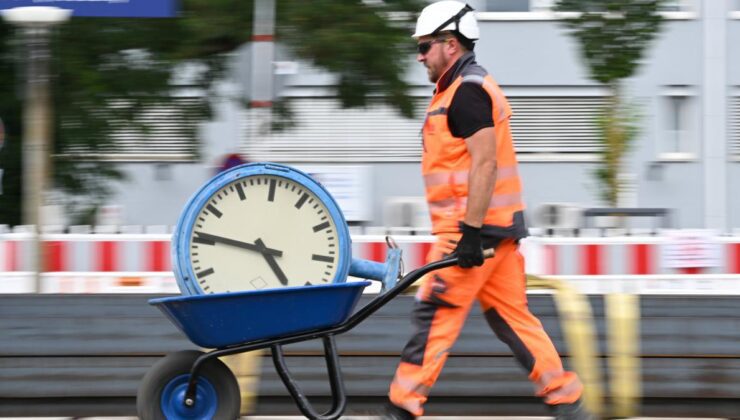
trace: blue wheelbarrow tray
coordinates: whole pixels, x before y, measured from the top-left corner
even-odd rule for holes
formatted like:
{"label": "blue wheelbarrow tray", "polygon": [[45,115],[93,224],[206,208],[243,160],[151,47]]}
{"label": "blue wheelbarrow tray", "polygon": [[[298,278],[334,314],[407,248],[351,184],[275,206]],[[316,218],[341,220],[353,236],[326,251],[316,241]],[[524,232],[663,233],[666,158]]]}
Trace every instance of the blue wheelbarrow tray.
{"label": "blue wheelbarrow tray", "polygon": [[361,296],[363,289],[371,283],[367,281],[281,288],[202,295],[181,296],[153,299],[148,302],[156,306],[196,345],[206,348],[222,348],[260,340],[286,336],[293,334],[328,328],[344,322],[352,313]]}

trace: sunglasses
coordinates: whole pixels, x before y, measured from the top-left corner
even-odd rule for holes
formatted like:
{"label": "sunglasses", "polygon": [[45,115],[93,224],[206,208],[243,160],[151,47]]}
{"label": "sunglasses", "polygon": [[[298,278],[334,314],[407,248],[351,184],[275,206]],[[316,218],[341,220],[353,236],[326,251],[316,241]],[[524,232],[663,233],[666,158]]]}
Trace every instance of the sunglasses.
{"label": "sunglasses", "polygon": [[423,42],[418,43],[417,45],[417,49],[418,53],[422,55],[426,55],[430,50],[433,44],[438,43],[442,43],[447,42],[449,38],[445,38],[443,39],[435,39]]}

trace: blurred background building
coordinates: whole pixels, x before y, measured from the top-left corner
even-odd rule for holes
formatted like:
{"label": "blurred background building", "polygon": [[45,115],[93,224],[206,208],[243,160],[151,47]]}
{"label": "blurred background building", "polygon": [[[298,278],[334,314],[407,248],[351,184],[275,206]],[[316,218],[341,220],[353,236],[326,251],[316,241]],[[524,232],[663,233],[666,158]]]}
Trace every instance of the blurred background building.
{"label": "blurred background building", "polygon": [[[528,272],[575,285],[556,292],[556,306],[538,290],[529,302],[551,332],[574,324],[581,337],[570,347],[566,333],[554,335],[558,349],[570,348],[568,363],[577,363],[574,350],[592,353],[578,373],[604,374],[605,396],[643,415],[736,418],[740,399],[740,333],[737,307],[740,287],[740,143],[740,0],[675,0],[663,2],[663,25],[634,76],[624,81],[625,95],[640,113],[639,132],[622,170],[623,186],[615,205],[623,208],[670,212],[670,220],[629,220],[630,227],[670,227],[683,229],[649,236],[617,229],[611,238],[573,230],[587,226],[583,210],[607,207],[594,172],[602,158],[598,118],[611,95],[606,87],[591,80],[576,42],[552,8],[555,0],[467,0],[476,9],[482,36],[476,50],[478,61],[489,70],[508,96],[514,111],[512,124],[532,225],[559,230],[555,236],[536,235],[521,242]],[[136,391],[143,375],[162,354],[191,346],[156,310],[146,305],[143,294],[179,292],[172,273],[171,228],[191,194],[216,173],[240,162],[275,161],[305,169],[328,187],[355,228],[352,232],[352,256],[378,261],[386,260],[386,244],[377,227],[393,228],[408,270],[424,265],[433,237],[398,233],[425,233],[428,223],[419,166],[424,109],[433,91],[423,66],[414,61],[414,41],[409,37],[405,76],[417,107],[414,118],[403,118],[394,107],[374,104],[364,108],[343,108],[335,93],[338,77],[296,58],[256,20],[253,40],[271,45],[244,44],[232,55],[227,78],[219,82],[212,118],[203,124],[191,118],[203,92],[187,82],[198,69],[186,64],[179,69],[175,103],[132,112],[126,83],[106,101],[72,109],[65,128],[68,139],[80,137],[79,109],[113,108],[101,125],[112,126],[115,146],[89,155],[84,142],[74,152],[90,160],[104,159],[83,181],[113,183],[115,191],[97,211],[95,227],[75,224],[61,205],[46,207],[40,236],[29,226],[0,227],[0,325],[5,339],[0,347],[0,415],[118,415],[134,413]],[[447,382],[434,392],[444,402],[435,408],[440,415],[543,415],[528,383],[502,343],[491,339],[486,321],[475,310],[447,369]],[[396,365],[412,296],[402,297],[370,326],[346,341],[352,354],[343,361],[355,409],[380,405]],[[301,367],[311,397],[328,395],[323,352],[298,345],[288,365]],[[292,403],[270,366],[259,374],[257,413],[283,415]],[[124,48],[121,61],[90,59],[96,65],[150,65],[146,51]],[[103,179],[96,170],[120,167],[128,180]],[[97,67],[71,66],[67,74],[97,78]],[[282,122],[282,104],[290,108],[291,122],[278,131],[272,125]],[[143,77],[126,79],[138,89],[159,85]],[[9,129],[14,123],[10,106],[0,115]],[[172,43],[143,33],[147,44]],[[18,147],[9,134],[3,146],[1,131],[0,148]],[[0,77],[7,93],[17,86]],[[30,259],[45,252],[41,267]],[[0,60],[0,68],[12,66],[13,60]],[[256,98],[255,89],[273,92]],[[574,290],[590,295],[586,303]],[[209,24],[200,26],[217,34]]]}
{"label": "blurred background building", "polygon": [[[414,86],[412,93],[418,105],[415,119],[404,118],[391,108],[382,106],[344,110],[330,92],[336,78],[290,56],[277,42],[274,60],[274,87],[277,97],[289,99],[295,126],[277,131],[233,99],[216,103],[214,118],[196,131],[201,140],[201,154],[197,158],[189,143],[181,138],[182,123],[171,116],[178,110],[162,110],[152,114],[148,134],[123,133],[118,154],[107,156],[126,172],[130,181],[119,183],[109,203],[109,214],[115,214],[117,224],[173,224],[189,195],[216,171],[226,156],[239,152],[246,161],[277,161],[309,170],[326,183],[345,209],[349,221],[367,226],[423,226],[426,222],[422,183],[418,168],[422,114],[434,87],[427,81],[425,70],[409,53],[407,78]],[[740,225],[740,195],[731,192],[740,190],[740,49],[735,47],[740,39],[740,1],[677,0],[664,3],[664,26],[646,54],[637,74],[625,82],[626,94],[638,107],[641,129],[627,160],[618,206],[672,209],[672,227],[716,229],[727,233]],[[476,50],[478,61],[492,73],[510,99],[514,113],[512,124],[529,208],[538,211],[547,203],[567,203],[586,209],[603,205],[593,173],[600,146],[595,120],[606,100],[607,90],[590,80],[579,55],[578,46],[551,9],[551,0],[471,0],[482,30]],[[230,78],[220,85],[226,98],[249,96],[251,45],[245,45],[234,57]],[[560,219],[565,226],[582,223],[566,214]],[[186,107],[189,99],[184,95],[181,106]]]}

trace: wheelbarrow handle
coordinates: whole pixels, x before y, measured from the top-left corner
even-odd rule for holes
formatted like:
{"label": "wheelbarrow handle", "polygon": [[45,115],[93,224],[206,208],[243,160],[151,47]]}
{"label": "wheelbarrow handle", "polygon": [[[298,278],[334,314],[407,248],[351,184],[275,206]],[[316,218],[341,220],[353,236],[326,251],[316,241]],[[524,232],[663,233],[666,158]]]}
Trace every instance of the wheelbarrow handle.
{"label": "wheelbarrow handle", "polygon": [[[435,270],[456,265],[458,261],[457,256],[451,256],[439,261],[433,262],[413,271],[404,277],[393,287],[384,293],[380,294],[346,321],[329,332],[316,334],[324,341],[324,352],[330,381],[332,396],[332,407],[322,415],[316,411],[295,380],[286,365],[281,343],[275,343],[271,345],[272,359],[279,376],[304,416],[311,420],[335,420],[339,418],[345,409],[347,399],[340,368],[338,355],[334,340],[334,335],[346,332],[371,315],[386,303],[399,294],[424,275]],[[490,258],[494,256],[494,249],[487,249],[483,251],[484,258]]]}
{"label": "wheelbarrow handle", "polygon": [[[432,271],[456,265],[459,261],[455,255],[430,263],[415,270],[406,275],[393,287],[384,293],[380,294],[344,322],[329,329],[305,332],[276,339],[266,339],[237,346],[215,350],[202,355],[196,360],[191,369],[191,376],[188,386],[186,397],[195,399],[196,379],[200,367],[207,359],[254,350],[271,346],[273,362],[281,379],[302,413],[311,420],[335,420],[340,417],[346,405],[347,399],[343,383],[338,354],[334,340],[334,335],[340,334],[349,330],[368,317],[423,276]],[[327,365],[332,395],[332,406],[327,412],[320,414],[315,410],[289,371],[283,354],[282,345],[303,341],[320,337],[324,343],[324,353]],[[483,251],[484,258],[490,258],[494,256],[494,249],[487,249]]]}
{"label": "wheelbarrow handle", "polygon": [[[454,254],[450,256],[434,262],[429,263],[407,274],[393,287],[384,293],[380,294],[351,316],[347,321],[342,324],[340,328],[342,332],[348,331],[375,312],[381,307],[408,288],[415,282],[428,273],[436,270],[453,266],[458,264],[458,259]],[[495,256],[495,248],[490,248],[483,251],[483,257],[487,259]]]}

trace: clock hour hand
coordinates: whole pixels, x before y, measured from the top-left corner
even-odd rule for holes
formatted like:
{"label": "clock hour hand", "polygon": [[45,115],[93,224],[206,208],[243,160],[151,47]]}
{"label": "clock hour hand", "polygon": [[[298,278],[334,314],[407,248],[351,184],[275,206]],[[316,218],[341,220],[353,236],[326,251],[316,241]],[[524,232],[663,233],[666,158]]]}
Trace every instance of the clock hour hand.
{"label": "clock hour hand", "polygon": [[197,235],[196,239],[200,239],[202,243],[204,241],[216,243],[220,243],[262,253],[264,255],[282,257],[282,251],[277,250],[265,247],[263,242],[261,246],[250,243],[201,232],[193,232]]}
{"label": "clock hour hand", "polygon": [[270,248],[267,248],[261,238],[258,238],[254,243],[262,250],[262,254],[268,264],[275,275],[282,285],[288,285],[288,280],[286,276],[279,266],[272,254],[265,252]]}

